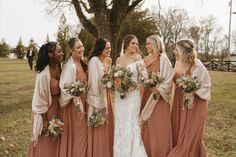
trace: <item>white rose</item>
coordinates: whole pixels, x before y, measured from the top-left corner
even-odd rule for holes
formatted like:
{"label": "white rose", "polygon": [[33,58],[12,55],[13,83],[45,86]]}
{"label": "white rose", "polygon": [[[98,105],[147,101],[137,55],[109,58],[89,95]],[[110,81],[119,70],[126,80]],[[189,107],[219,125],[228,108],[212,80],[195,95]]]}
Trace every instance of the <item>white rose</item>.
{"label": "white rose", "polygon": [[114,72],[114,77],[118,77],[119,75],[119,73],[117,71],[115,74]]}
{"label": "white rose", "polygon": [[119,76],[123,75],[123,71],[119,70],[118,72]]}
{"label": "white rose", "polygon": [[112,87],[112,83],[110,82],[111,81],[107,82],[107,87],[110,88]]}
{"label": "white rose", "polygon": [[187,85],[184,84],[183,87],[185,90],[187,87]]}
{"label": "white rose", "polygon": [[84,91],[84,88],[81,88],[78,90],[83,91]]}

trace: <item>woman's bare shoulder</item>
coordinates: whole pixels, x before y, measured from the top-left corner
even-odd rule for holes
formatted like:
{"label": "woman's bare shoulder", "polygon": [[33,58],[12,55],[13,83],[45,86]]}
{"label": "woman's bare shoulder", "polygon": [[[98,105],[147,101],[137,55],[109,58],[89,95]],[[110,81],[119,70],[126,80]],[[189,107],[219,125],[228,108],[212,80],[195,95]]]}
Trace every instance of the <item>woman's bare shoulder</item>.
{"label": "woman's bare shoulder", "polygon": [[121,64],[121,59],[122,61],[123,56],[121,56],[116,59],[116,64]]}
{"label": "woman's bare shoulder", "polygon": [[142,60],[142,56],[140,54],[136,54],[135,58],[134,56],[135,59],[133,60],[137,61]]}
{"label": "woman's bare shoulder", "polygon": [[105,59],[105,63],[106,61],[110,66],[112,64],[112,60],[111,57],[106,57]]}

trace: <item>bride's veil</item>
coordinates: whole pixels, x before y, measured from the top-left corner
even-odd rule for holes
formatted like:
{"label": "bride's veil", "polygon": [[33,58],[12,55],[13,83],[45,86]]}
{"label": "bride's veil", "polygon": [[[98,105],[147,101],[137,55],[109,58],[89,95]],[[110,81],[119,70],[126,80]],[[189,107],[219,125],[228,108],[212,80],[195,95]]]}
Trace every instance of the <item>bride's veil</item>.
{"label": "bride's veil", "polygon": [[120,56],[124,55],[124,42],[123,40],[120,52]]}

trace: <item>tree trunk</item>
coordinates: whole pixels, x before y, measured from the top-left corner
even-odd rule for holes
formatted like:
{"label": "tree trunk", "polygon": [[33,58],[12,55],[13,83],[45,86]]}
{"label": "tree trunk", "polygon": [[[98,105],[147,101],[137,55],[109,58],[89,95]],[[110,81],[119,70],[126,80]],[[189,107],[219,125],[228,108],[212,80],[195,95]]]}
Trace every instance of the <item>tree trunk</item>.
{"label": "tree trunk", "polygon": [[114,65],[116,60],[116,59],[119,55],[118,44],[118,35],[115,33],[111,33],[110,37],[112,38],[110,39],[111,45],[111,49],[112,47],[111,53],[111,57]]}

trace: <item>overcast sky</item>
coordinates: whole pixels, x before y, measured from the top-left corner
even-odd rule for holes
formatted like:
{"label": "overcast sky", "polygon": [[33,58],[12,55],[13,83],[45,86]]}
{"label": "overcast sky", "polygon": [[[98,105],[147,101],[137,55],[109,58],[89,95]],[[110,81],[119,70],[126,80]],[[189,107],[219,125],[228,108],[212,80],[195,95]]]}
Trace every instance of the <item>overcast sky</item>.
{"label": "overcast sky", "polygon": [[[22,37],[23,43],[27,46],[31,37],[40,45],[46,40],[46,36],[48,33],[51,40],[55,40],[55,32],[57,32],[58,27],[58,23],[59,17],[57,16],[47,15],[45,10],[46,4],[42,2],[45,0],[0,0],[0,39],[4,38],[11,46],[15,46],[19,40],[20,37]],[[204,0],[203,4],[201,4],[201,0],[161,0],[162,11],[167,9],[167,8],[175,6],[179,8],[183,8],[187,11],[189,15],[196,18],[205,17],[211,15],[215,16],[217,20],[217,24],[222,26],[227,34],[228,33],[229,19],[229,0]],[[156,8],[152,6],[157,6],[157,0],[145,0],[144,6],[150,8]],[[236,30],[236,13],[232,17],[232,30]],[[70,15],[69,20],[70,24],[75,24],[77,21],[77,17],[73,18]],[[233,11],[236,11],[236,0],[233,0]]]}

